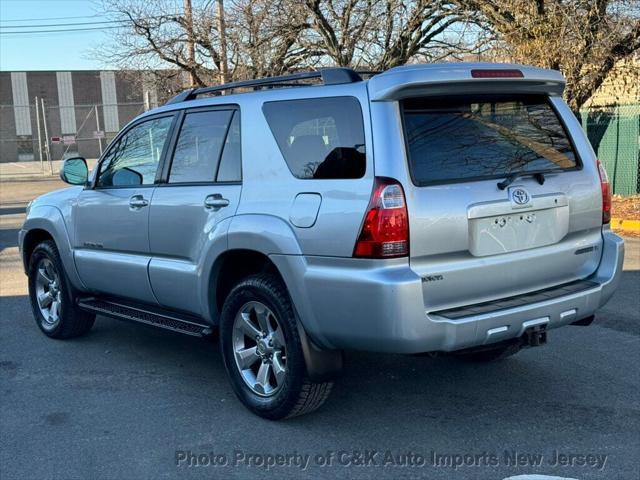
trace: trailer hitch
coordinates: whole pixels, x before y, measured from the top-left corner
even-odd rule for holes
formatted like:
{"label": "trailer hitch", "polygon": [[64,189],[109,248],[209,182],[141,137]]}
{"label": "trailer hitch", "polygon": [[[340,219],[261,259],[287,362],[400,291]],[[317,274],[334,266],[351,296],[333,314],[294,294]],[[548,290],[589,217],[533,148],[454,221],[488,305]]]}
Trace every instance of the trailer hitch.
{"label": "trailer hitch", "polygon": [[543,345],[547,343],[547,330],[546,325],[537,325],[527,328],[522,336],[523,344],[527,346],[533,346],[531,347],[539,346]]}

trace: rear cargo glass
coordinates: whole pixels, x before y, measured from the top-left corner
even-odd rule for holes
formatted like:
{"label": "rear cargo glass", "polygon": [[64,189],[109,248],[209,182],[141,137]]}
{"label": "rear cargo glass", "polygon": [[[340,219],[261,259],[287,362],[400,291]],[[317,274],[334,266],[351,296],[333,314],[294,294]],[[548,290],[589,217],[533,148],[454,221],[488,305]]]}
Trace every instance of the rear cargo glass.
{"label": "rear cargo glass", "polygon": [[461,96],[427,97],[404,100],[402,107],[410,167],[414,182],[418,185],[503,177],[510,173],[576,169],[578,161],[568,135],[546,96],[514,95],[483,95]]}

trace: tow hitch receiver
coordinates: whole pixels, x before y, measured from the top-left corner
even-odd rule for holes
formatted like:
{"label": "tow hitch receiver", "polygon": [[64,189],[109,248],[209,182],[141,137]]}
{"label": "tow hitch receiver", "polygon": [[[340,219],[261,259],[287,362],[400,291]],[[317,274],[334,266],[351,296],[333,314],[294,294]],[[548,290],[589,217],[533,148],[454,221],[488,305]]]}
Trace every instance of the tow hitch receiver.
{"label": "tow hitch receiver", "polygon": [[537,325],[530,327],[526,329],[523,335],[523,343],[528,346],[539,346],[543,345],[547,343],[547,333],[546,324],[544,325]]}

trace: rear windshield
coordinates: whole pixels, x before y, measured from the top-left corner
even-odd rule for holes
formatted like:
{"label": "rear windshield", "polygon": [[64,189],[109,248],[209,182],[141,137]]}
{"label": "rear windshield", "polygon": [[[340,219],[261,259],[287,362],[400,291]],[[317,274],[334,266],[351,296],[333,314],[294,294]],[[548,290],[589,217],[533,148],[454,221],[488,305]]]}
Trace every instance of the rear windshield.
{"label": "rear windshield", "polygon": [[402,105],[410,165],[414,182],[419,185],[502,177],[511,173],[575,169],[578,165],[572,145],[563,126],[545,96],[512,95],[494,96],[469,96],[428,97],[405,100]]}

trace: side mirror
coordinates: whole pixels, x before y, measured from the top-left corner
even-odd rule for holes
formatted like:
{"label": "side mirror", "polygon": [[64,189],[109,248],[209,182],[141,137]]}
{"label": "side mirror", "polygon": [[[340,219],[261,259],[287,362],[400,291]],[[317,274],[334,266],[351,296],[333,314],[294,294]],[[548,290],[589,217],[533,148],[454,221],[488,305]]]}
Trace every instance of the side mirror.
{"label": "side mirror", "polygon": [[72,157],[64,160],[63,164],[60,171],[60,177],[62,181],[72,185],[85,185],[88,178],[88,167],[85,159],[81,157]]}

